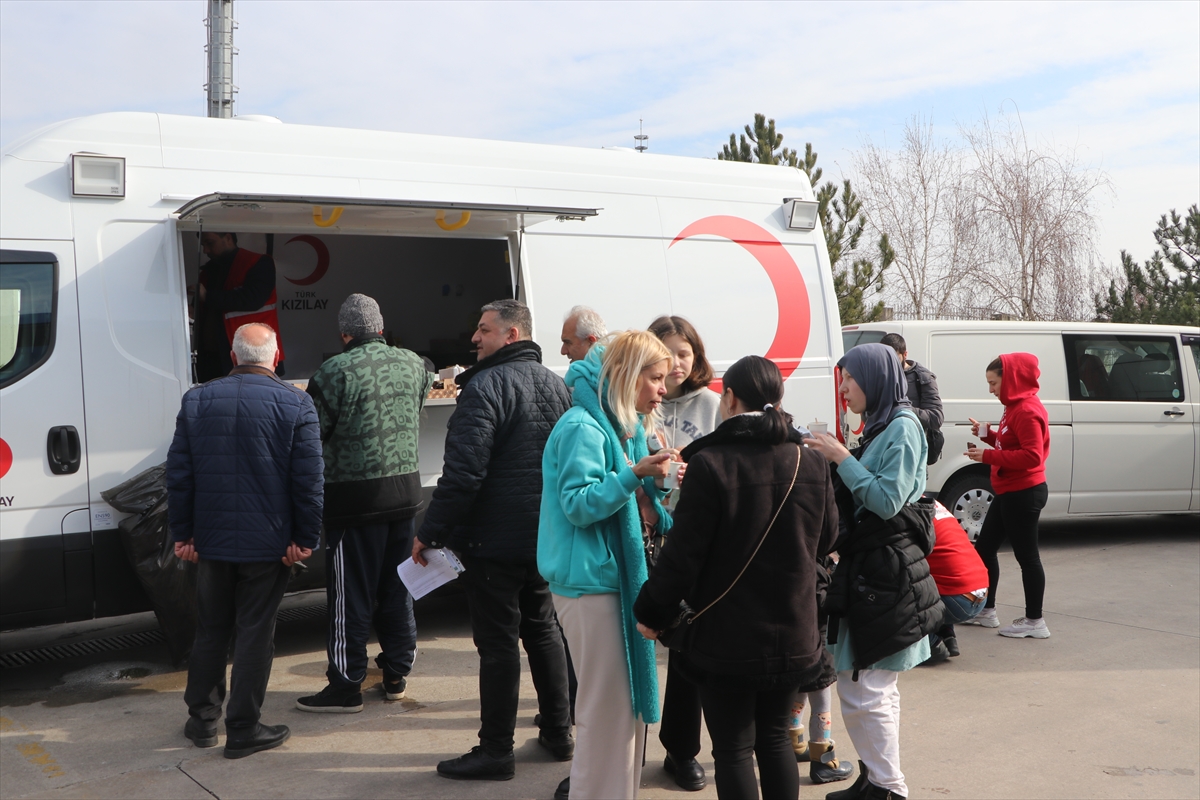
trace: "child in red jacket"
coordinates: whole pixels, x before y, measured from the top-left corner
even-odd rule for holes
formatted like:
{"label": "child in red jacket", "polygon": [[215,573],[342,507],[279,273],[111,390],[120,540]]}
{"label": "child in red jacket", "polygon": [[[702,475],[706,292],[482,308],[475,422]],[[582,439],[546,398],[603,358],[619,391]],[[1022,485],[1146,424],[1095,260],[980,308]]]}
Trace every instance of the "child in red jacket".
{"label": "child in red jacket", "polygon": [[1040,372],[1036,356],[1028,353],[1004,354],[989,364],[985,373],[990,392],[1001,400],[1005,410],[995,430],[971,418],[972,434],[993,448],[984,450],[970,445],[965,455],[974,460],[991,466],[991,481],[995,496],[976,543],[976,549],[988,569],[989,589],[985,609],[969,623],[991,628],[999,627],[995,607],[999,568],[997,553],[1002,542],[1008,538],[1022,573],[1026,607],[1026,614],[998,632],[1009,638],[1048,638],[1050,633],[1042,616],[1045,576],[1038,548],[1038,521],[1048,496],[1044,470],[1050,442],[1047,412],[1037,396]]}
{"label": "child in red jacket", "polygon": [[935,502],[934,528],[935,532],[935,547],[926,559],[946,610],[944,623],[937,633],[930,635],[931,655],[928,663],[936,663],[961,654],[953,627],[955,623],[967,623],[978,615],[984,608],[988,593],[989,575],[983,562],[956,517],[939,502]]}

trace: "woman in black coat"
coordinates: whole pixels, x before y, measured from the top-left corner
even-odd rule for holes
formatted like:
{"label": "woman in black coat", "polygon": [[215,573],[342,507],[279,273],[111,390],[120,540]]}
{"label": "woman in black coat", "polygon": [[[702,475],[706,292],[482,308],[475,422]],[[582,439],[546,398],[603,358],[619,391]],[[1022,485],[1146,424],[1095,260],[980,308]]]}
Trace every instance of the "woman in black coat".
{"label": "woman in black coat", "polygon": [[749,355],[726,371],[721,406],[723,422],[715,432],[692,443],[681,454],[688,465],[671,533],[651,577],[643,587],[633,609],[643,635],[653,639],[676,619],[681,599],[698,612],[684,670],[700,687],[704,715],[713,745],[719,798],[753,798],[759,795],[750,754],[756,756],[764,797],[798,798],[799,775],[788,733],[793,696],[798,688],[820,682],[824,645],[817,626],[816,561],[831,549],[838,531],[837,512],[825,458],[800,446],[800,436],[779,406],[783,391],[782,376],[772,361]]}

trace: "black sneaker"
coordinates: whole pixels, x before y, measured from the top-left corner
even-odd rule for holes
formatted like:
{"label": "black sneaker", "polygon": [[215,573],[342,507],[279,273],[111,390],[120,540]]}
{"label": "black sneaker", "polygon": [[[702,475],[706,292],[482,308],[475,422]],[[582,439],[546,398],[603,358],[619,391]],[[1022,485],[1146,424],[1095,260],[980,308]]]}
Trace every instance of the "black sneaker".
{"label": "black sneaker", "polygon": [[401,677],[394,681],[389,680],[385,677],[381,685],[381,689],[385,695],[385,699],[389,701],[395,701],[403,699],[406,688],[406,679]]}
{"label": "black sneaker", "polygon": [[361,692],[348,693],[334,689],[331,685],[328,685],[317,694],[299,698],[296,702],[296,707],[301,711],[324,713],[354,713],[361,712],[363,708],[363,701]]}
{"label": "black sneaker", "polygon": [[209,726],[194,718],[189,718],[185,725],[184,734],[196,747],[205,748],[216,746],[218,742],[218,733],[215,725]]}
{"label": "black sneaker", "polygon": [[552,736],[541,730],[538,736],[538,743],[550,752],[557,761],[567,761],[573,758],[575,743],[574,737],[569,732],[565,732],[560,736]]}
{"label": "black sneaker", "polygon": [[227,735],[227,741],[224,750],[224,757],[230,759],[241,758],[265,750],[272,749],[281,745],[290,738],[290,730],[286,725],[266,726],[259,723],[245,735],[235,738]]}
{"label": "black sneaker", "polygon": [[482,746],[477,745],[467,753],[459,757],[439,762],[437,766],[438,774],[451,779],[468,780],[485,780],[504,781],[513,779],[515,775],[515,756],[511,751],[503,756],[494,756],[487,753]]}
{"label": "black sneaker", "polygon": [[570,786],[570,777],[568,776],[558,785],[553,796],[555,800],[569,800]]}

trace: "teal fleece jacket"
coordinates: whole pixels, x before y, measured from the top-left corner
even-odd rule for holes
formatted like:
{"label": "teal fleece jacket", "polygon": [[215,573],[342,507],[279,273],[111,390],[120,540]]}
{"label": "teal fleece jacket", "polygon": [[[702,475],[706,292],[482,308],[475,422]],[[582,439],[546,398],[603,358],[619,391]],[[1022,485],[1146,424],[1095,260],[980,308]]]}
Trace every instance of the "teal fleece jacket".
{"label": "teal fleece jacket", "polygon": [[659,720],[657,673],[653,643],[639,635],[631,608],[647,576],[635,491],[640,483],[654,501],[660,517],[660,533],[670,529],[670,518],[659,502],[662,492],[655,487],[652,479],[638,479],[626,459],[636,462],[648,454],[644,435],[621,440],[612,417],[600,405],[598,382],[603,346],[596,345],[585,359],[571,365],[565,381],[573,391],[573,407],[557,422],[544,448],[542,466],[543,481],[538,540],[538,567],[553,593],[566,597],[611,593],[619,594],[627,665],[629,672],[634,715],[648,724]]}

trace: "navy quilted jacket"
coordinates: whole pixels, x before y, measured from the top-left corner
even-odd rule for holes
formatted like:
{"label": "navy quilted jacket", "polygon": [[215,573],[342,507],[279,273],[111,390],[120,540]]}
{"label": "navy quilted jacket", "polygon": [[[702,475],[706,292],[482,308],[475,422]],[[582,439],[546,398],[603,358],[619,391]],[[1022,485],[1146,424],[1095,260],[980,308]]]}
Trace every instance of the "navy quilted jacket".
{"label": "navy quilted jacket", "polygon": [[541,349],[532,341],[520,341],[504,347],[457,378],[463,388],[448,424],[443,470],[417,538],[427,545],[449,547],[472,556],[508,562],[535,561],[542,484],[541,465],[544,446],[556,422],[570,406],[570,396],[562,379],[541,364]]}
{"label": "navy quilted jacket", "polygon": [[166,475],[170,529],[174,541],[193,539],[202,559],[236,562],[266,562],[282,558],[290,541],[310,549],[319,546],[323,499],[323,465],[318,419],[312,398],[260,367],[236,367],[230,375],[195,387],[184,395],[168,457]]}

